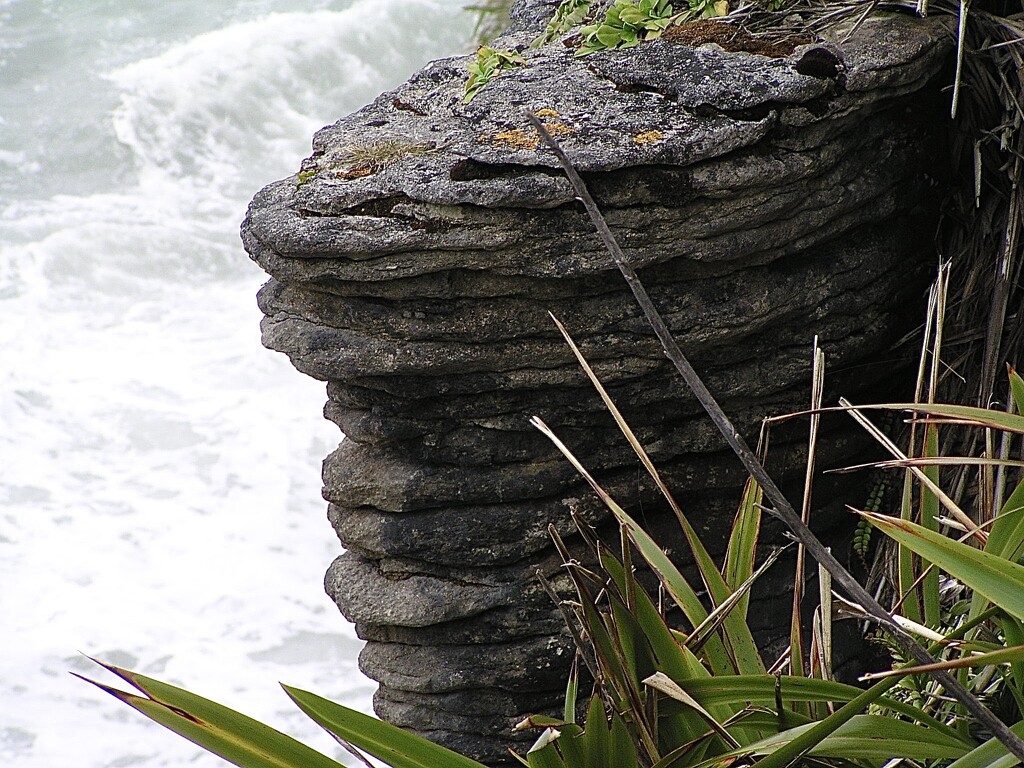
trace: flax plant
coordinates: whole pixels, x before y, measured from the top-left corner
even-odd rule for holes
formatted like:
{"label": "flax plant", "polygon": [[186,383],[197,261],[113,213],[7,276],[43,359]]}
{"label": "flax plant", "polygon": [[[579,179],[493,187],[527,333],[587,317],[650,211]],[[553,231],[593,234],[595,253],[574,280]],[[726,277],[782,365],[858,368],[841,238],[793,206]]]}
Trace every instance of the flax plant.
{"label": "flax plant", "polygon": [[[701,766],[762,759],[782,765],[799,756],[840,761],[855,756],[869,766],[897,757],[923,762],[957,759],[969,753],[975,744],[919,707],[885,695],[895,683],[885,680],[867,691],[829,679],[827,662],[808,666],[813,674],[805,675],[804,659],[764,660],[757,649],[746,616],[749,588],[776,559],[774,551],[757,567],[757,543],[764,495],[752,479],[744,489],[721,569],[712,559],[649,457],[561,323],[557,325],[629,443],[674,512],[710,603],[708,607],[659,545],[602,487],[558,437],[539,420],[534,421],[585,478],[619,523],[621,535],[617,553],[600,541],[580,519],[576,523],[594,566],[583,565],[553,531],[577,593],[569,605],[578,627],[576,634],[596,685],[584,726],[575,722],[567,705],[565,719],[530,718],[522,726],[547,728],[523,762],[531,768],[575,768],[593,764],[592,730],[617,734],[615,766]],[[634,564],[654,572],[671,610],[641,585]],[[811,645],[827,649],[827,627],[831,617],[821,614]],[[793,611],[793,636],[801,635],[799,611]],[[680,613],[683,623],[674,627],[666,618],[667,613]],[[784,675],[771,671],[771,667],[793,669],[797,674]]]}

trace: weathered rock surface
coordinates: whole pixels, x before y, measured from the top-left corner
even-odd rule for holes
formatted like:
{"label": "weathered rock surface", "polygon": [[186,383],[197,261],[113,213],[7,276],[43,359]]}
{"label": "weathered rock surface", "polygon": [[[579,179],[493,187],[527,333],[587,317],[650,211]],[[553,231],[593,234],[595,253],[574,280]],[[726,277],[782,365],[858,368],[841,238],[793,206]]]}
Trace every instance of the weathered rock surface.
{"label": "weathered rock surface", "polygon": [[[897,17],[867,22],[843,45],[825,42],[777,59],[661,40],[579,59],[560,44],[522,51],[528,65],[495,77],[469,105],[462,103],[467,57],[433,62],[391,93],[318,133],[301,175],[272,184],[255,197],[242,230],[245,248],[272,277],[259,294],[265,345],[288,354],[298,370],[329,383],[326,413],[348,436],[323,466],[330,519],[348,551],[329,568],[326,588],[368,643],[360,661],[365,672],[383,684],[375,702],[381,715],[488,761],[502,762],[513,724],[526,713],[556,707],[572,653],[559,616],[535,580],[536,571],[561,578],[546,527],[569,531],[569,506],[599,525],[606,514],[527,418],[541,415],[616,495],[662,535],[671,528],[658,499],[547,314],[559,315],[661,467],[713,550],[727,533],[744,476],[669,365],[556,164],[523,117],[527,108],[540,114],[584,175],[628,257],[711,389],[750,437],[763,416],[802,407],[809,384],[809,346],[816,334],[829,357],[832,390],[863,401],[885,390],[898,366],[884,352],[918,322],[920,293],[932,260],[935,76],[951,46],[942,23]],[[525,46],[543,26],[552,3],[520,2],[502,47]],[[858,455],[864,441],[838,422],[825,430],[821,462],[836,465]],[[773,441],[775,469],[784,482],[802,474],[802,434],[782,433]],[[833,63],[823,74],[802,64],[811,47]],[[827,509],[816,515],[821,530],[837,529],[840,512]],[[786,580],[782,573],[757,598],[768,601]],[[770,640],[772,610],[754,610]]]}

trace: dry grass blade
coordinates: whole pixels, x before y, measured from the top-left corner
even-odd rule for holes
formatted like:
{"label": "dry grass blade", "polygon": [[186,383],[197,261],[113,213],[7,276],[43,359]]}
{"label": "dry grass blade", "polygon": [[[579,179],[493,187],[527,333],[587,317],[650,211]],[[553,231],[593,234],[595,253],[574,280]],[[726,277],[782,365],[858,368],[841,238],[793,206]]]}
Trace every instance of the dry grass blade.
{"label": "dry grass blade", "polygon": [[569,449],[550,429],[539,417],[533,416],[529,423],[536,428],[551,441],[598,495],[604,503],[610,507],[619,507],[608,493],[602,488],[588,471],[578,460]]}
{"label": "dry grass blade", "polygon": [[728,599],[716,607],[701,624],[694,628],[687,645],[695,651],[703,645],[717,631],[753,585],[764,572],[774,564],[785,548],[784,547],[773,551],[752,575],[731,594]]}
{"label": "dry grass blade", "polygon": [[[850,40],[857,32],[870,15],[874,12],[877,7],[879,0],[872,0],[864,5],[866,5],[863,11],[846,34],[844,34],[841,42],[844,44]],[[919,6],[924,5],[926,10],[919,10],[919,15],[925,15],[927,6],[927,0],[918,0]]]}
{"label": "dry grass blade", "polygon": [[[810,422],[808,444],[808,454],[805,471],[801,518],[804,524],[809,525],[817,444],[820,421],[820,411],[823,401],[825,357],[815,337],[812,349],[812,378]],[[805,546],[798,543],[794,575],[790,630],[790,674],[803,676],[804,672],[803,661],[804,657],[802,638],[802,610],[805,570]]]}
{"label": "dry grass blade", "polygon": [[[581,658],[593,679],[599,679],[596,662],[592,655],[585,653],[587,646],[581,633],[577,619],[569,609],[569,604],[556,591],[540,570],[536,570],[535,575],[545,592],[562,615],[563,623],[572,636],[577,652],[573,665],[573,670],[577,669],[577,660]],[[551,525],[548,530],[557,547],[564,551],[566,549],[556,529]]]}
{"label": "dry grass blade", "polygon": [[931,347],[931,365],[928,385],[927,400],[928,404],[935,404],[938,392],[939,374],[941,367],[941,354],[943,343],[943,335],[947,304],[950,274],[950,266],[948,262],[940,266],[937,277],[930,294],[930,310],[931,320],[930,324],[934,330],[934,340]]}
{"label": "dry grass blade", "polygon": [[[914,466],[922,467],[927,466],[943,466],[986,465],[993,466],[1024,467],[1024,461],[1020,460],[979,457],[953,456],[938,456],[934,457],[913,457],[860,464],[825,471],[831,473],[846,473],[870,468],[877,469],[902,468]],[[959,425],[963,422],[951,422]]]}
{"label": "dry grass blade", "polygon": [[957,520],[976,536],[982,545],[985,540],[985,534],[970,517],[966,515],[954,501],[919,467],[914,465],[906,455],[876,426],[855,406],[845,399],[840,399],[841,404],[848,409],[851,416],[856,421],[889,452],[895,456],[898,461],[904,462],[907,467],[928,490],[936,496],[942,504],[953,516]]}
{"label": "dry grass blade", "polygon": [[968,12],[971,0],[960,0],[959,7],[958,24],[956,68],[950,114],[952,119],[956,119],[958,110],[963,72],[964,50]]}
{"label": "dry grass blade", "polygon": [[832,666],[833,648],[832,581],[829,572],[819,565],[818,570],[819,596],[819,605],[815,615],[818,620],[815,634],[817,653],[821,679],[832,679]]}
{"label": "dry grass blade", "polygon": [[[664,482],[649,456],[593,370],[563,325],[555,316],[550,316],[600,396],[606,408],[612,415],[621,431],[670,506],[681,528],[713,606],[720,606],[730,602],[734,609],[737,603],[732,597],[733,590],[725,580],[700,538]],[[741,673],[755,673],[765,671],[744,615],[734,615],[731,610],[725,613],[725,629],[723,640],[733,664]],[[622,522],[625,513],[617,506],[613,507],[605,494],[605,502]],[[639,548],[644,549],[634,529],[631,536]],[[656,563],[648,560],[648,564],[656,571],[661,573]]]}
{"label": "dry grass blade", "polygon": [[660,672],[658,672],[641,681],[646,685],[682,703],[696,711],[730,748],[737,749],[740,745],[730,733],[698,702],[669,677]]}
{"label": "dry grass blade", "polygon": [[683,514],[681,509],[663,480],[646,451],[628,424],[582,353],[559,319],[554,314],[548,313],[598,393],[608,411],[613,417],[620,430],[623,434],[677,517],[682,520]]}
{"label": "dry grass blade", "polygon": [[933,664],[899,668],[875,673],[864,674],[860,679],[864,681],[870,681],[895,676],[905,676],[932,672],[936,670],[949,670],[1008,663],[1024,659],[1024,646],[1014,646],[987,653],[974,653],[955,659],[940,661]]}

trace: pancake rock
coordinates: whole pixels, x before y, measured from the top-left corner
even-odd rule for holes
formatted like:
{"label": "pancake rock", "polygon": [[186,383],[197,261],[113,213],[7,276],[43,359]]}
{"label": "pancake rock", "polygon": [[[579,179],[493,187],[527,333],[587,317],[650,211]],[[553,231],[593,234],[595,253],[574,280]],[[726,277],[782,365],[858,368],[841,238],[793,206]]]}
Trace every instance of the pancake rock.
{"label": "pancake rock", "polygon": [[[360,666],[381,685],[375,703],[381,716],[493,764],[506,760],[514,723],[526,714],[558,708],[573,651],[558,613],[535,579],[539,571],[564,588],[548,525],[569,534],[571,507],[599,526],[608,519],[573,470],[527,420],[543,417],[614,495],[662,537],[673,529],[655,493],[548,316],[553,313],[563,321],[658,464],[712,550],[721,551],[745,477],[667,361],[549,151],[524,119],[527,109],[541,116],[587,181],[629,259],[702,376],[747,437],[755,438],[761,417],[802,408],[808,399],[811,341],[816,334],[829,358],[831,390],[861,401],[886,393],[899,366],[886,351],[919,321],[922,289],[931,274],[939,88],[933,81],[951,46],[941,23],[896,17],[865,22],[847,42],[801,46],[777,58],[666,39],[580,58],[560,43],[530,49],[552,4],[522,2],[499,48],[520,48],[526,64],[496,76],[468,105],[462,99],[470,56],[431,62],[400,87],[319,133],[299,175],[271,184],[254,198],[242,230],[245,248],[271,278],[259,295],[265,345],[288,355],[299,371],[328,383],[326,414],[347,436],[323,466],[330,519],[347,551],[329,568],[325,587],[367,642]],[[821,462],[835,466],[863,452],[863,438],[838,419],[826,428]],[[773,468],[785,483],[802,476],[802,428],[773,438]],[[840,537],[846,519],[828,505],[815,515],[819,529]],[[752,610],[768,643],[780,634],[768,608]],[[762,586],[762,601],[785,588],[782,571]]]}

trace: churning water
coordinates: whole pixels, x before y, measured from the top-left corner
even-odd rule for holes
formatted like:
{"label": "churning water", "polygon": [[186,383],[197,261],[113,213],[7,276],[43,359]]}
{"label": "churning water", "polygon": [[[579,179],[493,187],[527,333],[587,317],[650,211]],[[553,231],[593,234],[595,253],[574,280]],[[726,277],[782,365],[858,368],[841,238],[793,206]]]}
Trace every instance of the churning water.
{"label": "churning water", "polygon": [[238,245],[237,228],[249,198],[261,185],[296,171],[314,130],[365,103],[431,58],[467,50],[472,21],[459,0],[0,0],[0,763],[15,768],[205,767],[222,764],[67,673],[98,674],[79,651],[181,684],[275,725],[334,755],[336,746],[289,703],[275,682],[281,680],[367,710],[372,687],[355,669],[358,643],[321,589],[322,574],[338,550],[319,498],[319,463],[340,437],[320,416],[323,387],[295,372],[284,358],[260,348],[254,293],[264,278]]}

